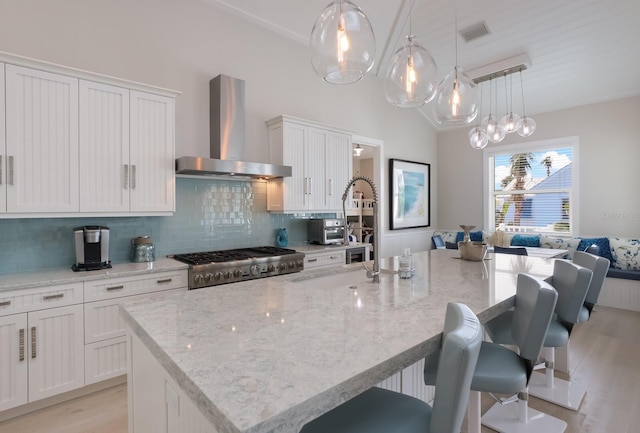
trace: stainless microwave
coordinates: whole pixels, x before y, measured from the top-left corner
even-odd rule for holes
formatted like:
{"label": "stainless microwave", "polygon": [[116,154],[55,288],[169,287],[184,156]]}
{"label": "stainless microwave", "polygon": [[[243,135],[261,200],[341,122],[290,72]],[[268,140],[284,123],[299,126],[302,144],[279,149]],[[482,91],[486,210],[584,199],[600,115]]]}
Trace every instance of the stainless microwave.
{"label": "stainless microwave", "polygon": [[325,245],[344,243],[344,232],[345,228],[343,219],[310,219],[308,227],[308,239],[310,243]]}

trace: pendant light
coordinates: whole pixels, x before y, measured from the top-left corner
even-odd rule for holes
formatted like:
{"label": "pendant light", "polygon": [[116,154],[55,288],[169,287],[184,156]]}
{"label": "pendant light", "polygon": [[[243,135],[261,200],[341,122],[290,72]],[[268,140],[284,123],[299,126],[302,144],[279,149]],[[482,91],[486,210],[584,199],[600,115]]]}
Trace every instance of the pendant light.
{"label": "pendant light", "polygon": [[[505,131],[499,123],[498,119],[493,117],[492,113],[493,107],[492,108],[493,96],[493,87],[492,85],[493,81],[491,78],[490,83],[490,112],[488,116],[482,121],[481,126],[486,132],[489,140],[493,143],[497,143],[502,141],[505,137]],[[496,114],[497,112],[497,85],[496,87]]]}
{"label": "pendant light", "polygon": [[356,144],[356,145],[353,149],[353,154],[355,157],[359,157],[362,153],[364,149],[358,144]]}
{"label": "pendant light", "polygon": [[385,81],[385,93],[387,101],[398,108],[418,108],[434,99],[436,95],[438,83],[438,76],[437,67],[433,58],[428,51],[416,42],[411,30],[411,17],[409,17],[409,32],[403,46],[395,52],[391,59]]}
{"label": "pendant light", "polygon": [[509,133],[516,132],[520,126],[521,122],[521,119],[519,115],[513,112],[512,108],[512,95],[513,91],[512,86],[512,75],[509,76],[510,86],[510,95],[511,103],[509,104],[509,99],[507,91],[506,73],[504,78],[505,84],[505,95],[506,107],[507,113],[500,120],[500,126],[504,129],[505,133]]}
{"label": "pendant light", "polygon": [[[487,145],[489,140],[486,131],[481,127],[480,120],[476,127],[472,128],[469,133],[470,146],[474,149],[480,150],[485,148]],[[480,87],[480,98],[478,118],[479,119],[481,118],[482,100],[482,92]]]}
{"label": "pendant light", "polygon": [[522,68],[519,72],[520,78],[521,90],[522,96],[523,114],[520,125],[517,131],[518,134],[523,137],[527,137],[531,135],[535,132],[536,128],[536,122],[531,118],[526,116],[524,105],[524,98],[522,78]]}
{"label": "pendant light", "polygon": [[310,41],[312,52],[312,65],[316,73],[326,81],[333,84],[351,84],[363,78],[373,67],[376,49],[375,44],[375,38],[370,21],[359,7],[347,0],[336,0],[329,4],[317,19],[311,32]]}
{"label": "pendant light", "polygon": [[453,69],[438,86],[436,101],[434,108],[435,120],[439,123],[446,126],[453,126],[467,124],[473,121],[477,117],[478,109],[476,85],[472,79],[468,77],[458,65],[457,46],[457,14],[455,20],[455,61],[456,65]]}

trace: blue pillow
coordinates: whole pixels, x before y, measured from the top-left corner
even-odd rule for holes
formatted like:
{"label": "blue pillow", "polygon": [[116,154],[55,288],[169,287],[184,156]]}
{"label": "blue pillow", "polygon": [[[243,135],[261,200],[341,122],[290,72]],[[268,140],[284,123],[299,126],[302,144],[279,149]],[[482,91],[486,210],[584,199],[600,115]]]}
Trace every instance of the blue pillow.
{"label": "blue pillow", "polygon": [[604,237],[600,238],[581,238],[580,242],[578,246],[577,251],[585,251],[589,246],[593,245],[597,245],[599,248],[599,254],[600,256],[608,259],[613,264],[614,260],[611,253],[610,243],[608,238]]}
{"label": "blue pillow", "polygon": [[540,238],[538,235],[532,236],[518,235],[514,235],[511,241],[511,246],[532,247],[540,247]]}
{"label": "blue pillow", "polygon": [[[483,235],[482,231],[476,231],[474,232],[470,232],[470,240],[473,241],[478,242],[482,242],[483,240]],[[460,231],[458,231],[456,237],[456,243],[464,240],[464,232]]]}

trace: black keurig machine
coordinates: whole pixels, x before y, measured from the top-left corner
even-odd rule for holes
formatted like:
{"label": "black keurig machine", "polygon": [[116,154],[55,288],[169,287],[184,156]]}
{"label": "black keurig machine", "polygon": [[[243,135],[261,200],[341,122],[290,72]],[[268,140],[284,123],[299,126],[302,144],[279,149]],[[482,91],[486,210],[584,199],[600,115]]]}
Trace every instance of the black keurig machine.
{"label": "black keurig machine", "polygon": [[77,271],[83,271],[105,269],[112,267],[108,257],[109,249],[109,228],[104,226],[84,226],[75,228],[74,227],[75,243],[76,263],[72,266],[72,270]]}

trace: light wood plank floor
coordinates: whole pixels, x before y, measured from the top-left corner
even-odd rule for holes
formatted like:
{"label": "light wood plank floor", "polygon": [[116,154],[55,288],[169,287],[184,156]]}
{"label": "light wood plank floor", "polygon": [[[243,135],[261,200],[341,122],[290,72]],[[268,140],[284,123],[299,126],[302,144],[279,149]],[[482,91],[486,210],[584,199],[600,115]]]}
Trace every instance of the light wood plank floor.
{"label": "light wood plank floor", "polygon": [[[638,369],[640,353],[640,313],[603,307],[598,307],[589,322],[579,325],[572,335],[571,346],[572,380],[587,383],[587,393],[578,411],[567,410],[534,398],[530,398],[530,406],[566,421],[568,425],[567,433],[601,433],[605,432],[636,433],[640,424],[640,373]],[[112,388],[0,423],[0,433],[127,433],[127,398],[126,385],[119,385]],[[483,394],[483,411],[492,406],[492,400]],[[489,433],[493,431],[483,427],[483,432]]]}

